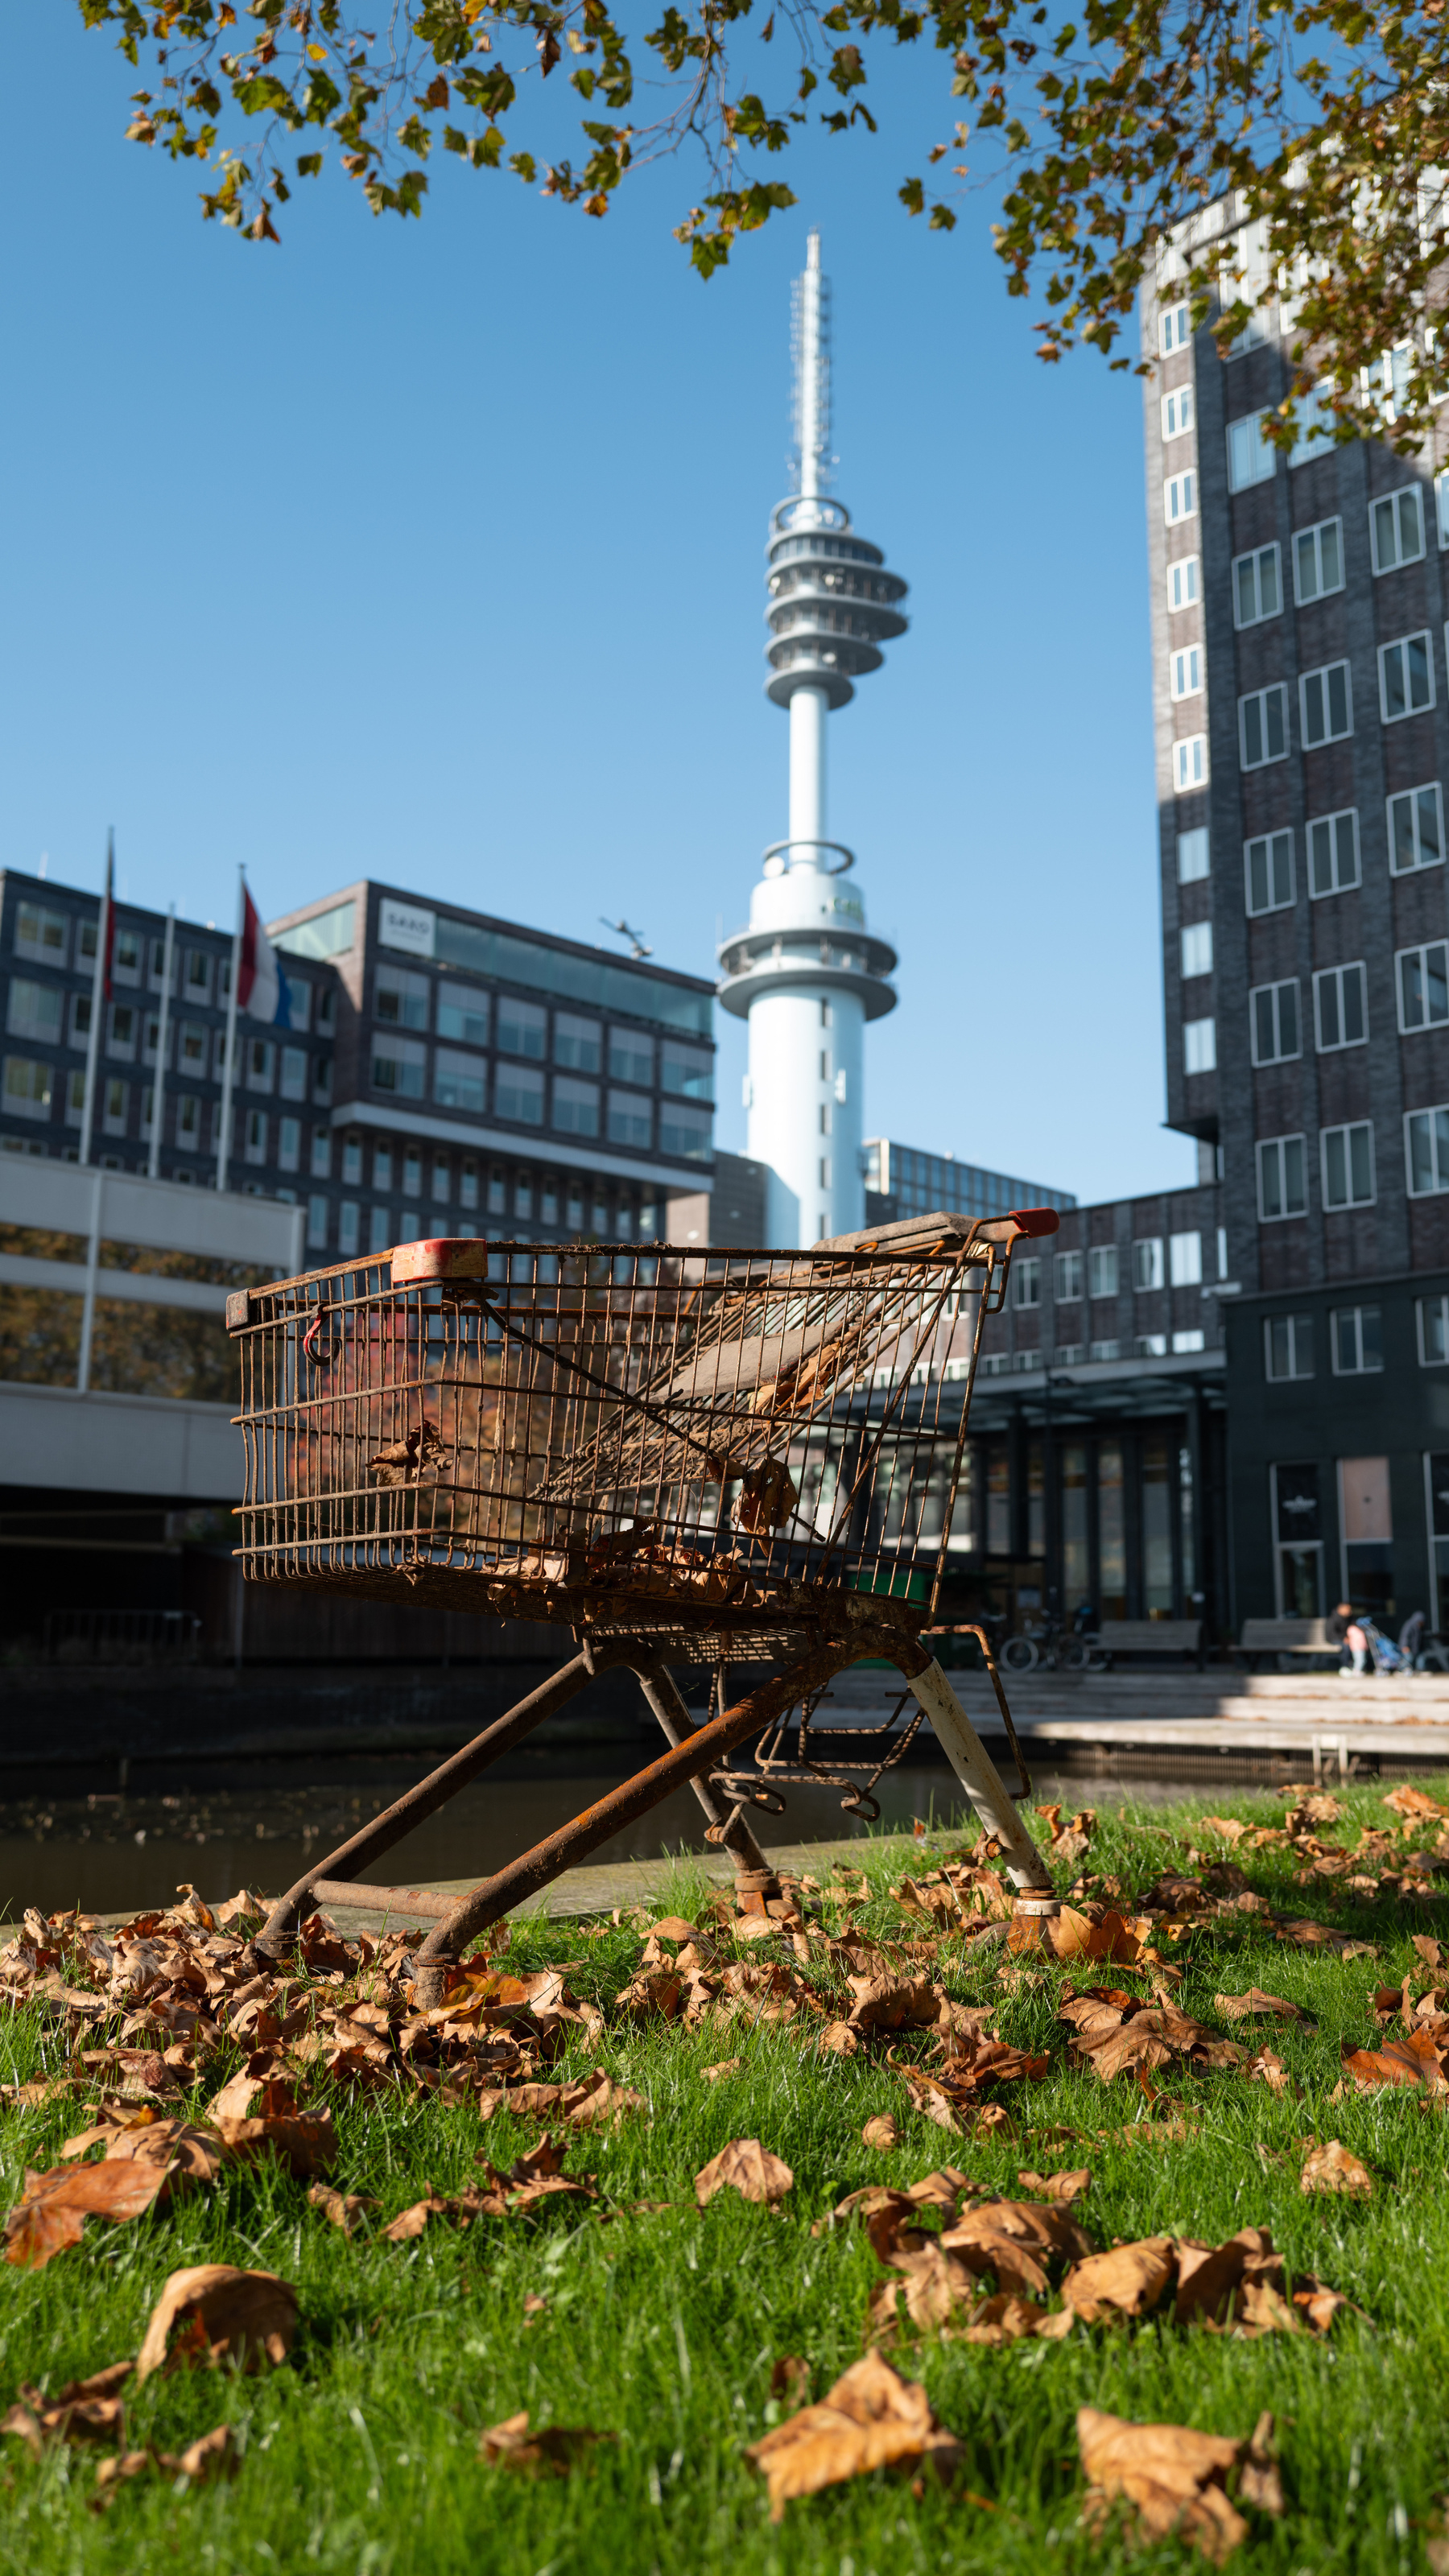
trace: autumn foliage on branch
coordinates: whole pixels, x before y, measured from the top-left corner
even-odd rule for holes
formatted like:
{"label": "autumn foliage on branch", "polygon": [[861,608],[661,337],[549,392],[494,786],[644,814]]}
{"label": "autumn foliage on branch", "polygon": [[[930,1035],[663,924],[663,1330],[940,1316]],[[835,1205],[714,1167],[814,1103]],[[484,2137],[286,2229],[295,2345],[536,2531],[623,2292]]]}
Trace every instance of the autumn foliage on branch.
{"label": "autumn foliage on branch", "polygon": [[[688,145],[711,183],[675,230],[702,276],[725,264],[735,240],[796,200],[769,168],[806,126],[877,131],[867,96],[870,42],[939,52],[955,130],[928,157],[949,164],[945,187],[914,174],[898,190],[906,210],[952,230],[968,184],[1000,187],[996,246],[1014,296],[1041,295],[1038,353],[1049,362],[1086,341],[1118,368],[1148,366],[1136,343],[1137,298],[1173,250],[1173,292],[1230,347],[1268,305],[1280,306],[1290,401],[1272,434],[1291,442],[1298,422],[1290,399],[1317,384],[1329,435],[1377,434],[1413,450],[1449,386],[1449,350],[1432,326],[1445,250],[1444,172],[1449,170],[1446,0],[1372,14],[1351,0],[1090,0],[1078,21],[1027,0],[768,0],[759,24],[751,0],[667,0],[656,26],[631,30],[606,0],[397,0],[370,29],[346,0],[78,0],[87,25],[108,28],[147,84],[133,94],[129,137],[204,168],[203,212],[257,240],[277,240],[275,217],[297,179],[319,175],[329,139],[375,213],[420,214],[435,147],[603,217],[629,171]],[[558,124],[539,85],[561,68],[580,101],[578,158],[544,159],[536,126]],[[636,71],[658,111],[635,123]],[[1231,199],[1232,231],[1200,220]]]}

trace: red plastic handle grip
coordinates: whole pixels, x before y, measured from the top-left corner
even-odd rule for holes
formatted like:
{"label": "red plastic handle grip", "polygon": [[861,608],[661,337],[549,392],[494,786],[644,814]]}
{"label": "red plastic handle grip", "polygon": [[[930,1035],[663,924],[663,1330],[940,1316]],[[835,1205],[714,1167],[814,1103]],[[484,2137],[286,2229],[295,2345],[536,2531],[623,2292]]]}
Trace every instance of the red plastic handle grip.
{"label": "red plastic handle grip", "polygon": [[476,1237],[423,1239],[395,1248],[391,1256],[391,1283],[394,1288],[455,1278],[487,1276],[488,1242]]}
{"label": "red plastic handle grip", "polygon": [[1060,1217],[1057,1210],[1046,1207],[1009,1211],[1009,1220],[1021,1234],[1030,1237],[1047,1236],[1059,1231]]}

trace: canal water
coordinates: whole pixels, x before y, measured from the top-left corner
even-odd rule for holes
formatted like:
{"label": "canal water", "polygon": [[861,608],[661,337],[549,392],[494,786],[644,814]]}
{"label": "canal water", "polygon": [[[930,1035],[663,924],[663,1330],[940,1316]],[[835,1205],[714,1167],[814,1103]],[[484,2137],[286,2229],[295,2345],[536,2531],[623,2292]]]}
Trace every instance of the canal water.
{"label": "canal water", "polygon": [[[213,1901],[247,1886],[263,1894],[278,1893],[410,1785],[428,1765],[381,1758],[320,1766],[325,1776],[290,1777],[305,1766],[259,1761],[251,1778],[229,1766],[226,1785],[0,1799],[0,1920],[33,1905],[46,1912],[73,1905],[100,1914],[167,1904],[183,1881]],[[607,1770],[583,1753],[516,1756],[467,1788],[364,1875],[376,1884],[483,1878],[602,1796],[653,1750],[622,1749],[618,1766]],[[925,1763],[893,1771],[879,1784],[880,1829],[909,1828],[916,1817],[946,1829],[970,1816],[954,1776],[943,1763]],[[686,1788],[591,1855],[598,1864],[704,1850],[701,1811]],[[766,1846],[862,1835],[870,1829],[842,1812],[838,1788],[791,1789],[783,1815],[753,1818]],[[1101,1806],[1137,1796],[1156,1802],[1182,1795],[1185,1784],[1162,1780],[1063,1780],[1040,1775],[1033,1796]]]}

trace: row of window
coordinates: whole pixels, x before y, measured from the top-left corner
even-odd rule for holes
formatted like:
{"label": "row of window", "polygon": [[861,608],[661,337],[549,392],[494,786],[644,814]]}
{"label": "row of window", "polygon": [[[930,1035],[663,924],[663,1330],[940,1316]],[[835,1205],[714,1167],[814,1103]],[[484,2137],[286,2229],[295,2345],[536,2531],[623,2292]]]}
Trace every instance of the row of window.
{"label": "row of window", "polygon": [[[600,1084],[557,1072],[549,1079],[531,1066],[498,1059],[491,1071],[492,1114],[506,1122],[592,1139],[601,1137],[632,1150],[653,1151],[656,1125],[655,1104],[649,1095],[613,1090],[603,1093]],[[476,1117],[488,1114],[491,1073],[487,1059],[439,1046],[433,1051],[432,1098],[438,1107]],[[419,1043],[378,1033],[373,1040],[372,1083],[374,1089],[396,1100],[422,1100],[426,1095],[428,1049]],[[658,1151],[705,1160],[711,1154],[711,1113],[665,1098],[657,1111]]]}
{"label": "row of window", "polygon": [[[1427,628],[1378,647],[1380,719],[1385,727],[1433,708],[1437,700],[1432,635]],[[1303,751],[1350,737],[1355,729],[1350,661],[1344,658],[1300,675],[1297,682],[1300,740]],[[1290,684],[1279,681],[1241,695],[1238,700],[1240,767],[1249,772],[1290,756]],[[1173,650],[1169,657],[1169,693],[1179,704],[1202,694],[1206,684],[1206,650],[1197,642]]]}
{"label": "row of window", "polygon": [[[1441,787],[1437,780],[1398,793],[1385,801],[1391,874],[1404,875],[1443,863],[1445,849]],[[1356,807],[1313,818],[1305,827],[1308,891],[1311,901],[1357,888],[1361,880],[1360,839]],[[1246,913],[1254,918],[1293,906],[1297,899],[1296,832],[1291,828],[1252,837],[1243,846]],[[1176,835],[1178,883],[1204,882],[1211,874],[1210,843],[1206,826]]]}
{"label": "row of window", "polygon": [[[1312,979],[1316,1052],[1334,1052],[1366,1043],[1369,1035],[1365,963],[1356,961],[1316,971]],[[1442,940],[1396,952],[1395,973],[1399,1033],[1406,1035],[1449,1024],[1449,947]],[[1294,977],[1252,988],[1248,996],[1253,1064],[1263,1066],[1297,1058],[1302,1052],[1299,978]],[[1212,972],[1212,923],[1204,922],[1185,927],[1179,935],[1183,979],[1192,980]],[[1213,1069],[1197,1061],[1192,1070]],[[1195,1021],[1188,1024],[1200,1030],[1205,1023]],[[1215,1035],[1210,1045],[1215,1063]]]}
{"label": "row of window", "polygon": [[[374,1013],[385,1029],[427,1031],[431,1012],[436,1036],[478,1049],[491,1043],[501,1053],[540,1063],[548,1058],[548,1013],[543,1006],[466,983],[432,978],[388,964],[375,970]],[[597,1019],[558,1009],[553,1012],[553,1064],[567,1071],[591,1076],[607,1070],[610,1080],[652,1088],[655,1078],[655,1039],[630,1030],[605,1026]],[[713,1098],[713,1059],[708,1053],[667,1038],[659,1046],[659,1087],[671,1094],[704,1102]]]}
{"label": "row of window", "polygon": [[[94,967],[99,917],[78,918],[33,901],[21,901],[16,908],[14,948],[17,957],[58,969]],[[230,954],[193,947],[173,949],[172,993],[195,1005],[225,1004],[230,992]],[[141,931],[118,921],[112,946],[111,973],[113,983],[138,986],[144,978],[159,993],[164,983],[165,940],[159,936],[148,937]],[[313,987],[309,978],[296,974],[289,960],[287,972],[291,1028],[306,1031],[311,1021]],[[331,1026],[335,1003],[335,989],[328,985],[319,996],[318,1028]]]}
{"label": "row of window", "polygon": [[[636,1203],[628,1195],[602,1195],[597,1189],[586,1197],[581,1183],[519,1173],[510,1176],[495,1166],[486,1179],[487,1214],[581,1236],[587,1231],[608,1241],[655,1240],[660,1236],[661,1208],[652,1198]],[[374,1255],[410,1238],[413,1213],[405,1206],[398,1215],[389,1205],[375,1203],[365,1209],[355,1200],[334,1201],[319,1192],[308,1197],[307,1240],[309,1250],[323,1252],[333,1248],[344,1259],[364,1251]],[[479,1208],[479,1179],[476,1164],[465,1163],[460,1171],[459,1204],[468,1213]],[[448,1193],[434,1184],[434,1201],[446,1203]],[[403,1192],[409,1194],[408,1157],[404,1157]],[[387,1178],[379,1186],[393,1186]]]}
{"label": "row of window", "polygon": [[[1382,1310],[1374,1304],[1331,1310],[1328,1319],[1328,1346],[1332,1374],[1343,1376],[1381,1372],[1383,1368]],[[1314,1317],[1307,1313],[1266,1318],[1263,1327],[1265,1376],[1272,1381],[1311,1378],[1315,1373]],[[1449,1298],[1442,1294],[1415,1300],[1416,1333],[1419,1364],[1424,1367],[1449,1365]]]}
{"label": "row of window", "polygon": [[[5,1026],[10,1035],[58,1045],[64,1041],[79,1052],[88,1048],[92,997],[16,975],[9,982]],[[332,1063],[326,1058],[311,1059],[308,1050],[238,1032],[238,1076],[246,1088],[269,1093],[275,1086],[283,1098],[303,1101],[308,1097],[309,1063],[312,1067],[313,1096],[324,1099],[330,1095]],[[183,1020],[168,1029],[168,1066],[195,1079],[225,1080],[226,1030]],[[110,1060],[156,1064],[161,1025],[156,1012],[117,1002],[107,1008],[103,1052]]]}
{"label": "row of window", "polygon": [[[1166,1333],[1136,1334],[1126,1347],[1128,1355],[1142,1360],[1203,1353],[1207,1346],[1205,1330],[1194,1327]],[[1057,1345],[1051,1356],[1054,1366],[1066,1368],[1090,1364],[1119,1363],[1125,1355],[1121,1338],[1106,1338],[1089,1342]],[[990,1377],[1012,1373],[1031,1373],[1046,1366],[1046,1354],[1035,1348],[1015,1351],[984,1354],[980,1363],[980,1374]],[[967,1374],[967,1362],[948,1362],[944,1374],[949,1379]]]}
{"label": "row of window", "polygon": [[[1160,1237],[1137,1238],[1131,1246],[1131,1284],[1137,1293],[1200,1286],[1204,1276],[1203,1236],[1197,1229]],[[1085,1293],[1091,1299],[1118,1295],[1121,1282],[1119,1248],[1114,1244],[1100,1244],[1057,1253],[1052,1264],[1055,1303],[1079,1302]],[[1030,1308],[1041,1304],[1044,1269],[1043,1257],[1017,1255],[1012,1264],[1013,1302],[1017,1307]],[[1219,1228],[1216,1240],[1218,1278],[1226,1277],[1226,1233]]]}
{"label": "row of window", "polygon": [[[1319,1135],[1320,1182],[1324,1209],[1335,1210],[1371,1205],[1376,1197],[1376,1156],[1372,1121],[1357,1121],[1322,1129]],[[1309,1153],[1307,1136],[1299,1135],[1259,1141],[1256,1149],[1260,1221],[1267,1222],[1303,1216],[1308,1210]],[[1449,1192],[1449,1108],[1448,1104],[1406,1113],[1403,1118],[1406,1184],[1409,1197],[1422,1197]]]}

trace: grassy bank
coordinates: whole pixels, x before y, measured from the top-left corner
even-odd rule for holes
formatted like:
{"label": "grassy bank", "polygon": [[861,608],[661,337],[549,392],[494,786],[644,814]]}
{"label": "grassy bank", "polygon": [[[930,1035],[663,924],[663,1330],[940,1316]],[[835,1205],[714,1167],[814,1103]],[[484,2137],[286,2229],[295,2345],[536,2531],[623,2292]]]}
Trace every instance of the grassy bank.
{"label": "grassy bank", "polygon": [[[1246,2437],[1265,2408],[1277,2419],[1284,2516],[1253,2516],[1240,2568],[1418,2570],[1449,2490],[1449,2191],[1444,2114],[1413,2090],[1338,2087],[1341,2046],[1381,2046],[1373,1990],[1429,1976],[1411,1935],[1438,1930],[1444,1902],[1300,1883],[1301,1851],[1228,1845],[1200,1828],[1202,1804],[1104,1817],[1084,1866],[1121,1882],[1120,1908],[1166,1870],[1231,1859],[1280,1917],[1307,1917],[1373,1945],[1373,1956],[1296,1945],[1251,1912],[1210,1913],[1161,1946],[1178,2007],[1252,2051],[1266,2037],[1293,2081],[1282,2093],[1232,2071],[1157,2070],[1155,2106],[1130,2073],[1108,2084],[1072,2055],[1056,2008],[1066,1978],[1147,1991],[1143,1974],[1030,1959],[1022,1976],[947,1934],[926,1969],[957,2001],[993,2004],[992,2032],[1051,2059],[1047,2074],[997,2090],[1019,2134],[950,2135],[914,2111],[886,2052],[924,2060],[920,2034],[898,2033],[844,2055],[817,2047],[818,2020],[634,2024],[613,2007],[641,1960],[638,1930],[530,1923],[514,1935],[510,1971],[570,1961],[569,1987],[605,2012],[603,2038],[579,2036],[548,2074],[582,2074],[598,2064],[645,2096],[647,2112],[569,2141],[564,2171],[593,2178],[598,2195],[388,2243],[381,2227],[426,2192],[459,2193],[538,2142],[541,2122],[397,2088],[358,2097],[319,2078],[308,2101],[332,2108],[339,2148],[333,2183],[381,2204],[347,2239],[273,2160],[225,2167],[215,2185],[124,2225],[88,2220],[84,2238],[38,2270],[6,2269],[0,2311],[0,2407],[26,2382],[59,2387],[135,2352],[167,2274],[211,2261],[276,2271],[298,2289],[301,2326],[287,2363],[256,2378],[199,2370],[157,2376],[128,2398],[128,2441],[175,2453],[225,2419],[243,2451],[234,2482],[188,2488],[142,2476],[96,2513],[94,2453],[61,2444],[37,2463],[14,2438],[0,2452],[0,2552],[33,2575],[144,2568],[495,2571],[519,2576],[820,2570],[850,2576],[954,2567],[1062,2571],[1121,2563],[1122,2535],[1082,2529],[1077,2407]],[[879,2472],[794,2503],[777,2526],[743,2450],[789,2407],[769,2393],[777,2360],[803,2357],[815,2399],[861,2353],[870,2297],[886,2276],[860,2224],[810,2231],[844,2194],[870,2183],[908,2183],[946,2163],[984,2190],[1019,2197],[1018,2172],[1086,2165],[1092,2184],[1073,2210],[1097,2246],[1159,2234],[1219,2242],[1249,2224],[1269,2228],[1291,2271],[1317,2274],[1367,2313],[1339,2315],[1330,2335],[1237,2336],[1155,2318],[997,2350],[910,2332],[890,2353],[965,2447],[962,2472],[944,2489]],[[613,2434],[575,2475],[535,2481],[482,2466],[478,2431],[527,2407],[533,2419]],[[5,2207],[90,2116],[81,2100],[0,2110]],[[755,2137],[794,2169],[794,2188],[774,2211],[724,2191],[698,2211],[693,2176],[734,2137]],[[858,1930],[896,1948],[931,1931],[890,1897],[904,1865],[922,1875],[939,1856],[863,1844]],[[1371,2199],[1307,2198],[1299,2187],[1305,2140],[1340,2138],[1375,2177]],[[19,2083],[58,2061],[56,2021],[29,2005],[0,2022],[0,2078]],[[1212,1998],[1256,1986],[1301,2006],[1318,2025],[1233,2026]],[[1345,1793],[1336,1840],[1397,1823],[1367,1789]],[[1281,1823],[1283,1797],[1220,1801],[1218,1813]],[[705,1887],[683,1869],[659,1911],[693,1916]],[[867,2149],[862,2126],[884,2112],[901,2124],[894,2152]],[[240,2054],[214,2062],[187,2107],[196,2119]],[[798,1970],[835,2000],[841,1980],[824,1956]],[[1175,2538],[1142,2550],[1136,2565],[1188,2563]],[[739,2071],[709,2082],[703,2070],[736,2055]],[[753,1954],[796,1959],[775,1939]]]}

